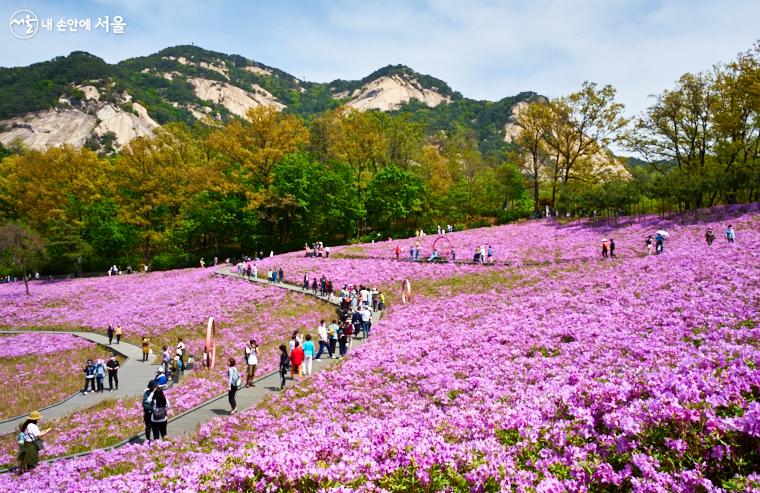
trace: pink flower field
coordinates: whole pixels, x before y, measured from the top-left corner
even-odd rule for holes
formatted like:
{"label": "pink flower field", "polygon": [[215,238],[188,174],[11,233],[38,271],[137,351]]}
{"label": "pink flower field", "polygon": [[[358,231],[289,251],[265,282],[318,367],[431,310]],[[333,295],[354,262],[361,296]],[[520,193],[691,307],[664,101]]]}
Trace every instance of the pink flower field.
{"label": "pink flower field", "polygon": [[[320,319],[333,315],[333,308],[314,299],[273,287],[263,286],[215,275],[211,269],[189,269],[172,272],[66,281],[34,283],[31,297],[26,297],[22,284],[0,286],[0,312],[11,328],[45,326],[102,332],[108,323],[123,325],[126,339],[138,345],[142,333],[151,336],[153,350],[159,353],[162,342],[173,346],[177,335],[184,336],[189,354],[202,355],[207,317],[213,315],[220,321],[217,337],[217,358],[221,363],[230,357],[240,358],[246,342],[253,337],[260,345],[261,357],[258,372],[264,374],[277,368],[277,345],[289,339],[292,330],[316,329]],[[111,402],[54,422],[57,433],[50,436],[43,457],[53,457],[118,442],[142,430],[142,410],[139,398]],[[47,360],[49,355],[23,361],[23,371],[7,370],[8,381],[16,385],[31,381],[38,382],[24,399],[9,404],[7,417],[30,411],[29,403],[52,404],[80,388],[84,352],[50,367],[34,362]],[[174,413],[185,411],[214,396],[222,394],[227,388],[223,363],[218,370],[188,372],[179,385],[169,391]],[[44,354],[56,343],[65,348],[85,340],[65,334],[25,334],[2,338],[15,342],[1,350],[11,355]],[[0,464],[12,465],[15,455],[15,436],[0,437]],[[33,394],[38,397],[30,401],[26,398]],[[67,385],[54,385],[59,381],[66,381]],[[35,340],[39,340],[39,348],[35,349]]]}
{"label": "pink flower field", "polygon": [[[603,492],[683,492],[760,491],[760,215],[754,207],[726,212],[738,235],[735,245],[721,240],[724,222],[711,223],[719,239],[709,248],[702,239],[707,222],[681,224],[650,219],[620,228],[575,225],[559,227],[540,222],[458,233],[462,242],[492,238],[497,250],[516,244],[515,259],[529,257],[538,261],[506,267],[465,266],[478,272],[502,273],[504,278],[463,290],[446,289],[463,272],[457,267],[413,264],[381,259],[318,259],[311,262],[340,282],[396,282],[413,272],[416,279],[438,279],[439,291],[405,305],[395,304],[373,331],[373,336],[332,371],[318,374],[305,386],[286,391],[260,407],[204,425],[198,436],[150,446],[133,446],[50,465],[22,477],[0,476],[0,491],[241,491],[426,492],[430,491]],[[663,227],[671,233],[663,255],[645,255],[642,236]],[[619,245],[617,260],[596,261],[600,237],[613,237]],[[299,278],[296,253],[267,260]],[[364,261],[362,272],[341,273],[341,265]],[[380,246],[363,245],[367,256]],[[519,240],[528,229],[538,236]]]}
{"label": "pink flower field", "polygon": [[87,358],[105,357],[105,352],[99,350],[96,344],[81,338],[67,334],[29,334],[0,335],[0,393],[3,397],[0,409],[0,419],[8,419],[48,405],[54,404],[78,391],[82,386],[81,370]]}

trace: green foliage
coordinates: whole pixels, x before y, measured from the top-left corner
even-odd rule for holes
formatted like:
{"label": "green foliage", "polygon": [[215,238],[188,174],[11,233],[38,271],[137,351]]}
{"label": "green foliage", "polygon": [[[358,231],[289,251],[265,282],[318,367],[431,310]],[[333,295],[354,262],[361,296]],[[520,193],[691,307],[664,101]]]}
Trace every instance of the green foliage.
{"label": "green foliage", "polygon": [[108,79],[113,73],[113,67],[109,65],[99,58],[84,52],[73,52],[65,57],[57,57],[50,61],[34,64],[27,67],[0,68],[0,119],[8,118],[30,112],[47,109],[56,105],[60,96],[65,95],[83,97],[82,93],[72,88],[72,84],[101,79]]}

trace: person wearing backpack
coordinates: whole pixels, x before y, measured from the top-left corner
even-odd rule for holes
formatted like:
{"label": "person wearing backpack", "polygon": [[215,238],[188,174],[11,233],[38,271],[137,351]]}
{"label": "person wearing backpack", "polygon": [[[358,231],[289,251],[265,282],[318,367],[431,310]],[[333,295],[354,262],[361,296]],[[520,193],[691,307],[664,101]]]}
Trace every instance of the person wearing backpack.
{"label": "person wearing backpack", "polygon": [[142,401],[142,406],[144,414],[144,421],[146,438],[147,442],[151,440],[152,425],[151,420],[152,403],[153,393],[156,388],[156,382],[152,380],[148,382],[147,388],[144,391]]}
{"label": "person wearing backpack", "polygon": [[102,393],[104,390],[104,380],[106,371],[106,367],[104,361],[99,358],[95,366],[95,377],[97,388],[97,393]]}
{"label": "person wearing backpack", "polygon": [[150,417],[151,423],[151,428],[153,436],[153,440],[157,440],[159,438],[164,439],[167,434],[167,427],[169,402],[161,388],[157,387],[149,397],[149,401],[151,402],[151,413]]}
{"label": "person wearing backpack", "polygon": [[228,363],[228,369],[227,373],[229,386],[228,399],[231,409],[229,414],[232,415],[236,413],[236,400],[235,398],[237,390],[243,386],[243,381],[241,376],[236,367],[236,362],[234,358],[229,358]]}

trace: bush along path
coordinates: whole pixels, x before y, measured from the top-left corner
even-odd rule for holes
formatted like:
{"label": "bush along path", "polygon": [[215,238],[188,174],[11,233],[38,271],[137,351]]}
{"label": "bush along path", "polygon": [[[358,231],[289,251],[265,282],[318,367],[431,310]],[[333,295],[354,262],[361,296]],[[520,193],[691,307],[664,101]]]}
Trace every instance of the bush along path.
{"label": "bush along path", "polygon": [[[85,396],[80,394],[46,409],[45,419],[53,419],[64,416],[108,398],[130,396],[140,399],[147,382],[155,376],[157,365],[142,362],[142,348],[123,342],[113,346],[114,350],[128,358],[122,366],[119,375],[119,392],[109,392],[94,395],[99,398],[88,399],[92,394]],[[229,415],[229,405],[227,401],[227,392],[169,419],[168,428],[168,436],[191,435],[196,433],[200,425],[220,416]],[[262,401],[280,388],[280,377],[277,371],[262,376],[254,381],[255,386],[238,390],[236,396],[238,412],[246,410]],[[266,280],[252,278],[247,280],[297,292],[314,297],[337,306],[339,302],[309,291],[303,291],[300,287],[283,283],[270,283]],[[71,333],[108,347],[107,338],[103,335],[86,332],[72,332]],[[110,450],[132,443],[142,443],[146,437],[143,432],[103,449]],[[15,432],[22,419],[26,419],[25,415],[17,419],[0,424],[0,433]],[[313,365],[313,373],[324,371],[333,366],[339,359],[323,359]],[[232,272],[232,267],[226,266],[218,270],[216,274],[245,280],[241,275]],[[89,454],[93,450],[45,460],[41,462],[54,462]],[[218,361],[219,379],[226,378],[226,364]],[[122,371],[130,365],[129,385],[126,383],[128,373],[124,372],[125,382],[122,386]],[[381,312],[375,312],[372,318],[372,326],[375,327],[381,316]],[[352,347],[356,347],[364,342],[363,338],[352,341]],[[35,331],[7,331],[7,333],[30,332]],[[288,376],[285,385],[293,385]]]}
{"label": "bush along path", "polygon": [[[95,333],[81,331],[67,332],[68,333],[95,343],[123,356],[127,359],[121,363],[118,373],[119,382],[118,389],[112,392],[95,393],[91,392],[85,395],[80,392],[69,397],[58,403],[43,408],[45,420],[50,420],[67,416],[105,400],[141,395],[146,383],[155,375],[156,367],[149,362],[142,362],[142,348],[123,341],[109,346],[107,336]],[[28,414],[0,422],[0,434],[16,432],[19,426],[26,418]],[[37,333],[54,333],[59,334],[63,332],[21,330],[23,331],[0,331],[0,334]],[[106,352],[99,356],[106,360]],[[82,369],[86,365],[86,361],[81,361]],[[82,373],[82,387],[84,387],[84,374]],[[52,355],[50,359],[54,360],[56,356]],[[97,357],[93,353],[93,360]]]}

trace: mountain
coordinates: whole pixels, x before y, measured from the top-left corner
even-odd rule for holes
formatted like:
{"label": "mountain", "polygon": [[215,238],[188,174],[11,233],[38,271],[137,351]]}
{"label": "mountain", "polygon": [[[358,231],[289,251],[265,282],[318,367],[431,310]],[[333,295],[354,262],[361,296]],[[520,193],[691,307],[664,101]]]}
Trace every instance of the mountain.
{"label": "mountain", "polygon": [[452,89],[442,80],[415,71],[403,65],[388,65],[359,80],[335,80],[326,84],[304,81],[286,72],[238,55],[230,55],[185,45],[167,48],[147,56],[128,59],[116,64],[109,64],[92,54],[81,52],[24,67],[0,68],[0,143],[7,145],[17,140],[32,148],[42,148],[67,143],[109,152],[120,147],[134,137],[151,133],[158,125],[178,121],[194,124],[199,121],[207,123],[243,116],[248,108],[260,105],[272,105],[280,110],[309,117],[344,104],[362,111],[373,110],[407,113],[411,119],[422,123],[429,133],[461,126],[476,132],[484,152],[500,152],[505,148],[504,128],[513,105],[536,96],[532,93],[523,93],[494,102],[468,99]]}

